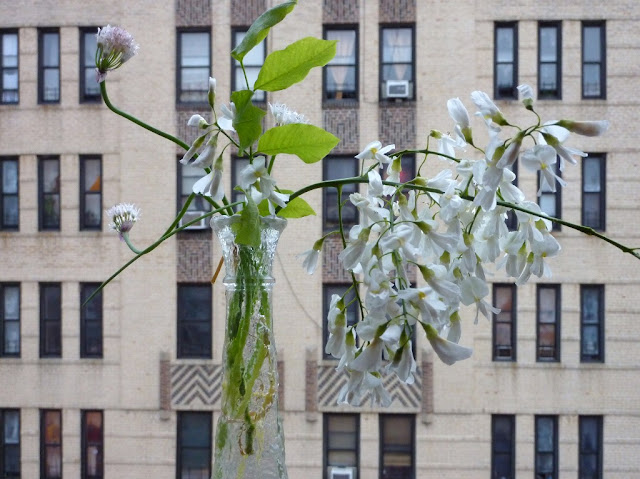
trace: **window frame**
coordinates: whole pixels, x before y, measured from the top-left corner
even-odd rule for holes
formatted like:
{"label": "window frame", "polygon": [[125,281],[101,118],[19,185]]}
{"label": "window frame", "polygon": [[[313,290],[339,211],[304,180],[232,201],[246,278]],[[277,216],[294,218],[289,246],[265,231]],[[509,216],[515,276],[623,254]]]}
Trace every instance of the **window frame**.
{"label": "window frame", "polygon": [[[19,69],[20,71],[20,46],[19,29],[0,29],[0,105],[15,105],[19,104],[20,76]],[[16,35],[16,67],[4,67],[4,53],[3,55],[4,39],[5,35]],[[6,70],[15,70],[17,78],[17,89],[9,89],[4,87],[4,74]],[[14,91],[16,96],[16,101],[5,101],[4,98],[5,93],[9,93]]]}
{"label": "window frame", "polygon": [[[90,409],[92,410],[81,410],[81,479],[104,479],[104,411],[102,410]],[[93,443],[88,440],[87,418],[88,414],[100,414],[100,439],[98,443]],[[87,454],[89,446],[94,446],[98,448],[99,454],[101,459],[98,464],[98,475],[89,475],[88,468]]]}
{"label": "window frame", "polygon": [[[537,195],[537,203],[544,214],[560,219],[562,218],[562,188],[556,181],[556,192],[548,191],[540,191],[541,194]],[[555,202],[555,214],[551,215],[543,210],[541,204],[541,199],[544,195],[553,197]],[[559,159],[557,158],[555,165],[555,174],[560,178],[562,178],[562,174],[560,167]],[[560,223],[552,222],[552,231],[561,231],[562,228]],[[541,174],[539,170],[536,174],[537,176],[537,185],[539,190],[541,190]]]}
{"label": "window frame", "polygon": [[[329,467],[355,467],[356,471],[355,477],[360,477],[360,421],[361,417],[359,413],[325,413],[323,416],[323,479],[330,479],[329,472]],[[330,419],[333,417],[349,417],[355,419],[355,432],[356,438],[355,445],[355,449],[349,449],[334,447],[330,447],[329,427]],[[354,451],[356,459],[356,466],[337,466],[329,464],[329,453],[332,451],[345,451],[349,452]]]}
{"label": "window frame", "polygon": [[[602,284],[584,284],[580,286],[580,361],[584,363],[604,363],[605,359],[605,336],[604,332],[605,312],[605,286]],[[586,294],[590,291],[594,291],[598,298],[598,321],[596,327],[598,331],[597,335],[598,339],[598,355],[588,355],[584,350],[583,345],[584,331],[586,327],[592,327],[594,323],[587,323],[585,320],[585,310]]]}
{"label": "window frame", "polygon": [[[198,170],[198,176],[188,174],[187,178],[195,178],[194,184],[204,176],[204,170],[190,165],[184,165],[177,161],[176,206],[176,215],[180,212],[192,190],[185,192],[183,190],[183,181],[185,178],[184,173],[186,168],[193,168],[194,171]],[[180,221],[179,226],[180,226],[201,216],[200,214],[196,215],[199,212],[205,213],[211,211],[211,204],[201,195],[195,195],[195,196],[189,207]],[[212,235],[208,220],[209,219],[205,219],[202,225],[194,224],[179,233],[180,235],[198,233]],[[180,160],[183,156],[178,154],[177,159]]]}
{"label": "window frame", "polygon": [[[538,283],[536,290],[536,362],[560,362],[561,358],[561,284],[556,284]],[[541,301],[541,292],[544,288],[555,291],[555,321],[552,323],[543,323],[540,321]],[[540,354],[541,349],[540,340],[540,332],[541,324],[554,324],[554,353],[552,357],[547,357]]]}
{"label": "window frame", "polygon": [[323,39],[327,40],[327,33],[333,31],[339,31],[354,32],[355,36],[355,41],[354,64],[340,64],[340,66],[353,67],[355,71],[355,87],[353,93],[353,98],[349,97],[337,98],[328,98],[327,84],[328,84],[327,78],[330,68],[336,66],[331,64],[331,61],[323,67],[322,86],[322,98],[324,103],[331,104],[335,103],[339,104],[346,103],[357,103],[359,100],[359,55],[360,51],[359,40],[359,28],[358,24],[323,24]]}
{"label": "window frame", "polygon": [[[22,474],[21,465],[21,456],[22,442],[21,438],[22,428],[20,409],[14,408],[0,408],[0,473],[4,479],[20,479]],[[5,435],[6,431],[5,425],[7,413],[13,413],[17,414],[18,422],[17,439],[17,443],[8,443]],[[17,450],[18,462],[17,460],[18,468],[17,475],[14,474],[10,475],[6,468],[7,466],[6,462],[7,450],[11,445]]]}
{"label": "window frame", "polygon": [[[510,479],[515,479],[516,447],[516,424],[515,415],[511,414],[492,414],[491,419],[491,479],[497,478],[497,473],[496,468],[498,455],[508,455],[510,459],[511,472]],[[510,438],[509,451],[505,452],[497,450],[496,431],[496,427],[499,420],[508,421],[510,429]]]}
{"label": "window frame", "polygon": [[[562,100],[562,21],[542,21],[538,23],[538,39],[537,43],[538,51],[537,60],[538,70],[538,99],[543,100]],[[554,62],[542,60],[542,29],[552,28],[556,30],[556,57]],[[542,89],[541,74],[542,66],[546,64],[555,64],[556,68],[556,73],[555,77],[557,88],[555,93]]]}
{"label": "window frame", "polygon": [[[212,339],[213,331],[213,316],[212,301],[213,297],[212,286],[210,283],[182,282],[177,284],[177,292],[176,345],[176,351],[177,359],[211,359],[213,351],[213,343]],[[204,291],[208,291],[208,318],[205,320],[189,320],[181,319],[184,313],[181,298],[181,291],[187,288],[192,288]],[[208,327],[208,345],[200,352],[196,353],[185,351],[186,347],[183,343],[181,331],[181,325],[189,322],[202,323],[206,323]]]}
{"label": "window frame", "polygon": [[[38,28],[38,104],[59,104],[61,101],[61,89],[62,85],[61,72],[61,40],[60,29],[57,27]],[[45,43],[44,39],[46,34],[57,34],[58,44],[58,52],[57,65],[50,66],[44,64],[44,47]],[[45,99],[45,70],[48,69],[54,70],[57,69],[58,73],[58,94],[56,99]]]}
{"label": "window frame", "polygon": [[[517,288],[515,284],[511,283],[494,283],[492,288],[493,300],[492,304],[497,305],[497,297],[498,289],[502,288],[510,290],[511,298],[511,308],[509,321],[504,321],[500,320],[500,313],[494,313],[492,324],[492,360],[499,362],[517,362]],[[497,345],[497,329],[498,323],[509,323],[511,327],[510,342],[511,353],[507,356],[503,356],[498,354],[502,345]]]}
{"label": "window frame", "polygon": [[[603,479],[603,416],[599,415],[579,415],[578,436],[578,477],[583,477],[582,465],[583,463],[582,458],[586,455],[595,455],[596,461],[597,474],[599,479]],[[586,421],[595,421],[596,433],[596,446],[597,450],[595,452],[585,451],[585,445],[583,442],[583,431],[586,426]]]}
{"label": "window frame", "polygon": [[[102,155],[80,155],[79,160],[80,160],[79,203],[80,207],[79,212],[79,223],[81,231],[102,231],[102,213],[103,209],[102,204],[103,168]],[[88,191],[85,182],[85,177],[86,163],[90,161],[99,161],[99,186],[100,188],[98,192]],[[99,217],[96,225],[89,225],[85,222],[86,210],[86,201],[88,196],[98,196],[100,204],[99,210]]]}
{"label": "window frame", "polygon": [[[62,287],[61,283],[49,282],[44,282],[39,284],[39,308],[40,312],[39,321],[39,344],[40,358],[62,358]],[[59,297],[58,298],[59,304],[58,306],[57,317],[45,318],[45,305],[44,300],[45,290],[49,288],[53,288],[57,289]],[[46,323],[49,322],[58,322],[58,339],[59,347],[56,349],[51,349],[47,348],[47,344]]]}
{"label": "window frame", "polygon": [[416,416],[413,414],[379,414],[379,479],[385,479],[386,475],[384,471],[384,458],[385,452],[397,452],[406,454],[407,452],[405,448],[397,445],[389,450],[389,445],[386,445],[384,441],[384,436],[385,420],[389,418],[404,418],[409,419],[410,427],[410,447],[411,470],[409,474],[405,479],[416,479]]}
{"label": "window frame", "polygon": [[[598,99],[604,100],[607,98],[606,91],[606,80],[607,76],[606,59],[606,21],[602,20],[596,20],[592,21],[582,21],[581,26],[581,96],[583,100]],[[600,27],[600,62],[589,62],[585,61],[585,29],[590,27]],[[586,64],[593,64],[598,63],[600,67],[600,95],[585,95],[585,77],[584,72]]]}
{"label": "window frame", "polygon": [[[417,89],[416,82],[416,27],[415,23],[380,23],[379,28],[379,102],[396,102],[400,101],[411,102],[415,102]],[[402,29],[411,29],[411,42],[412,56],[410,62],[385,62],[383,57],[384,45],[383,32],[386,30],[399,30]],[[405,98],[387,97],[385,88],[386,82],[384,78],[384,67],[387,65],[394,65],[397,64],[409,64],[412,70],[409,82],[409,95]]]}
{"label": "window frame", "polygon": [[[359,160],[352,155],[344,155],[333,155],[325,157],[322,162],[323,172],[323,180],[333,179],[328,177],[328,173],[331,162],[339,160],[346,162],[348,160],[353,162],[353,176],[359,176]],[[331,223],[327,223],[327,210],[329,197],[335,197],[337,200],[337,188],[324,188],[322,198],[322,223],[324,232],[332,231],[338,227],[339,218],[336,218],[335,226]],[[346,185],[350,187],[345,191],[344,186],[342,193],[342,201],[345,201],[343,208],[352,208],[355,214],[353,223],[344,223],[345,229],[357,224],[359,215],[356,207],[349,202],[349,194],[358,191],[358,184]],[[349,191],[351,187],[353,190]]]}
{"label": "window frame", "polygon": [[[90,301],[99,303],[99,318],[96,319],[87,317],[87,305],[83,306],[86,300],[100,285],[100,283],[88,282],[84,282],[80,284],[80,358],[94,358],[99,359],[103,357],[104,341],[103,324],[104,316],[102,291],[98,292]],[[90,351],[88,338],[87,337],[88,323],[97,323],[99,333],[98,344],[98,351],[94,352]]]}
{"label": "window frame", "polygon": [[79,27],[79,102],[82,103],[93,104],[102,102],[102,98],[98,82],[96,81],[98,88],[98,94],[88,94],[87,89],[86,78],[87,70],[95,71],[95,61],[88,65],[84,63],[86,51],[86,36],[91,34],[95,36],[98,29],[98,27]]}
{"label": "window frame", "polygon": [[[211,78],[212,64],[212,37],[211,27],[180,27],[176,29],[176,105],[203,105],[207,104],[208,92],[208,81],[206,90],[194,90],[193,92],[202,93],[202,100],[182,100],[181,96],[187,92],[182,89],[182,68],[183,70],[181,50],[183,34],[198,33],[206,33],[208,36],[208,78]],[[195,68],[204,68],[204,66],[200,66]]]}
{"label": "window frame", "polygon": [[[209,432],[208,436],[209,440],[208,449],[208,458],[209,472],[207,477],[211,476],[212,472],[212,449],[213,445],[212,434],[212,413],[203,411],[178,411],[177,414],[176,449],[176,479],[182,479],[181,475],[184,449],[189,448],[193,448],[193,446],[183,446],[183,428],[181,427],[184,422],[185,415],[204,417],[208,423],[208,428]],[[208,446],[201,446],[197,449],[204,449]]]}
{"label": "window frame", "polygon": [[[535,415],[534,450],[534,465],[535,477],[538,479],[550,479],[558,477],[559,458],[558,439],[558,415]],[[543,420],[551,420],[553,429],[552,432],[553,436],[552,441],[553,442],[551,451],[540,451],[539,436],[540,422]],[[539,472],[538,455],[540,454],[551,454],[553,458],[553,471],[550,472],[551,476],[544,476],[541,474],[549,474],[544,472]]]}
{"label": "window frame", "polygon": [[[57,155],[43,155],[38,157],[38,221],[39,231],[60,231],[61,227],[61,166],[60,157]],[[57,162],[58,184],[58,191],[51,193],[44,191],[44,164],[49,161],[53,161]],[[57,196],[58,200],[57,204],[58,208],[57,212],[58,218],[57,225],[45,226],[45,210],[44,205],[46,196]]]}
{"label": "window frame", "polygon": [[[242,69],[239,62],[232,57],[231,58],[231,81],[232,91],[236,91],[240,89],[236,83],[236,73],[238,70],[242,71]],[[236,43],[236,35],[240,33],[247,33],[249,26],[235,26],[231,28],[231,45],[233,49],[240,42]],[[266,104],[267,100],[267,92],[263,90],[256,90],[252,97],[252,103]],[[263,60],[261,65],[252,65],[244,64],[245,68],[256,68],[261,69],[267,56],[267,36],[261,42],[263,49]],[[257,44],[254,48],[258,48],[261,44]]]}
{"label": "window frame", "polygon": [[[606,231],[606,171],[606,153],[589,153],[587,157],[582,159],[581,164],[581,221],[583,225],[591,227],[598,231]],[[585,172],[587,163],[595,159],[599,160],[600,192],[589,192],[585,191]],[[585,195],[598,195],[599,217],[597,223],[588,223],[585,206]]]}
{"label": "window frame", "polygon": [[[19,158],[16,154],[11,156],[0,156],[0,231],[19,231],[20,225],[20,169]],[[3,174],[4,170],[4,163],[8,163],[11,162],[15,162],[16,166],[16,193],[5,193],[4,188]],[[4,223],[5,200],[9,197],[15,197],[17,204],[17,225],[9,225]]]}
{"label": "window frame", "polygon": [[[63,476],[62,472],[64,463],[63,458],[63,417],[61,409],[40,409],[40,479],[61,479]],[[47,447],[59,448],[60,474],[58,475],[48,475],[47,470],[47,461],[49,457],[47,453]],[[58,433],[59,435],[58,442],[47,443],[47,432],[46,427],[48,414],[55,414],[58,416],[58,420],[60,427]]]}
{"label": "window frame", "polygon": [[[519,48],[518,39],[518,21],[500,21],[494,23],[494,57],[493,66],[494,88],[494,98],[501,100],[518,100],[518,94],[517,87],[518,85],[518,75],[519,57],[518,52]],[[511,29],[513,37],[513,58],[512,62],[498,62],[498,29]],[[498,80],[498,65],[512,63],[512,79],[511,94],[504,94],[499,87]]]}
{"label": "window frame", "polygon": [[[0,358],[6,357],[21,358],[21,342],[22,338],[21,323],[21,303],[22,299],[20,283],[16,282],[0,282]],[[18,294],[18,319],[7,319],[6,317],[5,300],[6,288],[17,288]],[[6,331],[7,321],[16,321],[18,324],[18,345],[17,352],[13,353],[6,350]]]}

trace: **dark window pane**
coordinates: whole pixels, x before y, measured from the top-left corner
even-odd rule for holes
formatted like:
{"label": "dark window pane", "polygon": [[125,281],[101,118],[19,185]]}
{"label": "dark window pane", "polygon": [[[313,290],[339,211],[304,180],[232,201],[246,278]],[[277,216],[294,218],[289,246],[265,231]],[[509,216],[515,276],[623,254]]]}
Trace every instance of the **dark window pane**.
{"label": "dark window pane", "polygon": [[178,342],[178,357],[211,357],[211,328],[212,324],[211,307],[211,285],[178,285],[178,322],[177,326]]}

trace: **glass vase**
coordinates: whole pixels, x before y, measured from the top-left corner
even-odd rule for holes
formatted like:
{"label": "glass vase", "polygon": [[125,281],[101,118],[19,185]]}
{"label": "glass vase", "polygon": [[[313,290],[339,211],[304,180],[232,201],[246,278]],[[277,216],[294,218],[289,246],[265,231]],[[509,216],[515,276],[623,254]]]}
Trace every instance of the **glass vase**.
{"label": "glass vase", "polygon": [[223,281],[226,293],[226,328],[223,355],[223,368],[221,411],[216,431],[213,479],[288,479],[285,464],[284,435],[278,409],[278,381],[276,349],[274,340],[272,314],[272,289],[274,282],[271,271],[278,240],[287,220],[275,217],[261,217],[261,242],[259,248],[236,243],[235,227],[240,221],[240,216],[217,216],[210,222],[221,244],[226,273]]}

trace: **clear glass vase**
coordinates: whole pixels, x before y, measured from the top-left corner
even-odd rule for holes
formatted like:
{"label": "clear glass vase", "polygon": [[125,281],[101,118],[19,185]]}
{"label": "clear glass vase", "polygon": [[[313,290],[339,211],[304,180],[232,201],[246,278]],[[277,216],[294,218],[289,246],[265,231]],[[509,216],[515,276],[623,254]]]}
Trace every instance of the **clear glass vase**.
{"label": "clear glass vase", "polygon": [[275,217],[261,217],[261,243],[259,247],[237,244],[235,240],[235,227],[240,221],[240,216],[214,217],[211,224],[221,243],[226,272],[223,282],[226,290],[226,329],[223,356],[223,369],[221,411],[216,432],[213,479],[288,479],[285,464],[284,435],[278,409],[278,382],[276,349],[273,335],[272,306],[272,288],[274,280],[271,274],[273,261],[279,236],[286,225],[286,220]]}

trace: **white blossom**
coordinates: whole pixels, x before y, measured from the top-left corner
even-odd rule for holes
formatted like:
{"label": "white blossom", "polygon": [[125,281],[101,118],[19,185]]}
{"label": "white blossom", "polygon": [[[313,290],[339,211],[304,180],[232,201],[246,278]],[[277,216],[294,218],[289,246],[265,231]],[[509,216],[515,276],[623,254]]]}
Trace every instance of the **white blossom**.
{"label": "white blossom", "polygon": [[129,232],[140,217],[141,214],[140,209],[133,204],[127,203],[120,203],[110,208],[106,211],[106,215],[111,221],[109,224],[109,228],[121,235]]}

